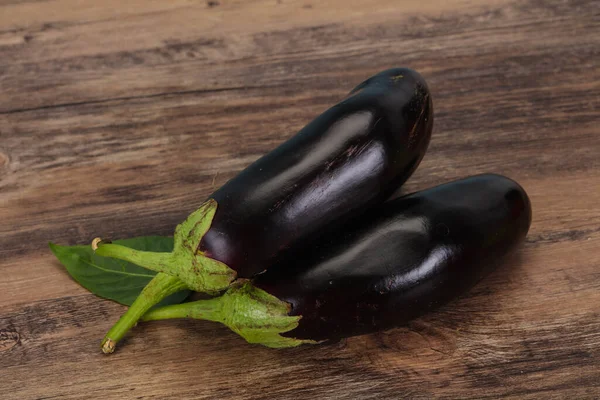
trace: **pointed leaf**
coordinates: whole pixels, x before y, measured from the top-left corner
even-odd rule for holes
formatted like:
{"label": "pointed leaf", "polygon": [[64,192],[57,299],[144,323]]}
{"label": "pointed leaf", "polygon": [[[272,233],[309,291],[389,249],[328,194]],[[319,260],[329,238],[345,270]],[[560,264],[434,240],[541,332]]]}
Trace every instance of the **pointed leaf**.
{"label": "pointed leaf", "polygon": [[[62,246],[50,243],[50,248],[54,254],[76,281],[91,292],[98,296],[118,302],[125,305],[131,305],[145,286],[155,276],[155,272],[125,261],[96,255],[90,245],[82,246]],[[173,248],[173,237],[147,236],[114,241],[114,243],[140,250],[162,252],[170,252]],[[157,306],[180,303],[189,296],[190,291],[186,290],[172,295],[160,302]]]}

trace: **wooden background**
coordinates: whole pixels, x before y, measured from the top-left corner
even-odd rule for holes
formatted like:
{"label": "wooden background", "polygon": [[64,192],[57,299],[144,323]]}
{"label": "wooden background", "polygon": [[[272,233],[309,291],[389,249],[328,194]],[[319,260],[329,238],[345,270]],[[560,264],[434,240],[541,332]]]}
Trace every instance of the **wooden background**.
{"label": "wooden background", "polygon": [[[158,398],[233,399],[410,399],[451,398],[600,399],[600,27],[600,2],[593,0],[419,0],[301,0],[124,1],[118,0],[0,0],[0,396],[4,399]],[[394,66],[412,66],[424,75],[432,87],[436,116],[433,139],[428,154],[405,190],[412,191],[480,172],[498,172],[518,180],[531,195],[535,217],[526,243],[510,263],[458,301],[403,328],[323,346],[277,351],[248,345],[224,327],[204,322],[166,321],[139,325],[113,356],[101,355],[98,342],[125,308],[89,294],[70,279],[48,249],[47,242],[84,245],[96,236],[119,238],[153,234],[166,235],[214,189],[343,97],[354,85],[378,71]]]}

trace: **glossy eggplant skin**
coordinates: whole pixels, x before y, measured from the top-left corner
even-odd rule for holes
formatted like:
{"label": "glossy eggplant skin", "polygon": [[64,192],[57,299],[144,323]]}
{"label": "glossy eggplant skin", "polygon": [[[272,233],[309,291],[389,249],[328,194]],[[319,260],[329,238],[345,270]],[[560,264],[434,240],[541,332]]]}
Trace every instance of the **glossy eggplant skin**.
{"label": "glossy eggplant skin", "polygon": [[404,324],[409,320],[437,307],[463,293],[496,267],[506,254],[525,238],[531,222],[531,206],[527,193],[515,182],[502,176],[485,174],[456,181],[390,201],[364,214],[337,232],[321,239],[317,245],[282,265],[273,265],[269,270],[255,278],[254,285],[290,304],[292,308],[290,315],[301,315],[299,327],[282,335],[301,339],[324,340],[335,339],[373,332]]}
{"label": "glossy eggplant skin", "polygon": [[404,68],[396,68],[379,73],[361,84],[342,101],[320,115],[290,139],[248,167],[210,196],[219,204],[210,229],[200,243],[198,250],[208,257],[221,261],[237,272],[238,278],[248,278],[260,272],[297,246],[315,240],[331,227],[349,220],[375,204],[383,202],[412,174],[425,154],[430,139],[433,122],[433,108],[430,93],[425,80],[415,71]]}

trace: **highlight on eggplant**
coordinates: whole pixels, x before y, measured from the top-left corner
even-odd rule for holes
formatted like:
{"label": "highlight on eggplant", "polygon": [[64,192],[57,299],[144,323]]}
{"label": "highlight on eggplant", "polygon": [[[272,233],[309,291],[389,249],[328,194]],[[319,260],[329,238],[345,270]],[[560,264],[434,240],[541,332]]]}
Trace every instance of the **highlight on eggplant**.
{"label": "highlight on eggplant", "polygon": [[142,319],[147,321],[175,318],[194,318],[221,322],[250,342],[276,348],[326,341],[379,331],[398,326],[446,303],[465,292],[502,263],[506,256],[524,240],[531,224],[531,203],[524,189],[514,181],[500,175],[486,174],[466,178],[402,197],[370,210],[292,258],[276,264],[250,281],[237,282],[221,297],[158,308],[144,315]]}
{"label": "highlight on eggplant", "polygon": [[158,273],[127,312],[103,339],[103,352],[112,352],[116,343],[136,322],[143,313],[163,298],[177,291],[185,289],[214,294],[224,291],[235,279],[250,278],[287,258],[295,249],[319,242],[319,238],[334,227],[360,215],[370,208],[385,201],[415,170],[424,156],[430,140],[433,124],[433,105],[429,89],[421,74],[406,68],[395,68],[376,74],[359,85],[343,100],[320,115],[287,141],[249,166],[215,192],[174,231],[174,250],[170,253],[142,252],[98,239],[94,241],[96,254],[129,261]]}

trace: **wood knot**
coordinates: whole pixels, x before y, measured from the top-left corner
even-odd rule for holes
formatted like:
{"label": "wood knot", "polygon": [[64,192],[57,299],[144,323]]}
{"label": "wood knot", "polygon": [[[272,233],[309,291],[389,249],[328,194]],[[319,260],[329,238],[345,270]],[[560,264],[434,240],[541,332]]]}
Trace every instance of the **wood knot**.
{"label": "wood knot", "polygon": [[0,352],[8,351],[20,343],[20,338],[19,334],[15,331],[5,330],[0,330]]}

